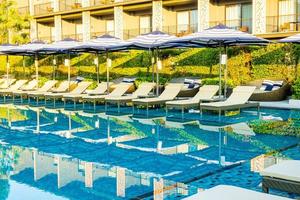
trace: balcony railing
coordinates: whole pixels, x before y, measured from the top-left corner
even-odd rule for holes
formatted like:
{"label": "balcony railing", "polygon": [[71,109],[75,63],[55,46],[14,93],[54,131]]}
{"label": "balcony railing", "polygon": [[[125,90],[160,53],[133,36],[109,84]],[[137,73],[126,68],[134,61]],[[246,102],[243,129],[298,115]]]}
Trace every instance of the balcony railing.
{"label": "balcony railing", "polygon": [[81,0],[61,0],[59,4],[59,10],[62,11],[68,11],[81,8],[82,7],[82,3]]}
{"label": "balcony railing", "polygon": [[282,32],[291,32],[300,31],[300,15],[283,15],[281,16],[267,16],[266,19],[266,31],[267,33]]}
{"label": "balcony railing", "polygon": [[247,18],[249,19],[241,19],[231,20],[217,21],[213,21],[209,22],[209,26],[211,27],[215,26],[219,24],[223,24],[231,28],[245,32],[252,33],[252,18]]}
{"label": "balcony railing", "polygon": [[73,39],[78,41],[82,41],[83,39],[83,34],[65,34],[67,35],[63,35],[63,39],[68,39],[66,38],[70,39]]}
{"label": "balcony railing", "polygon": [[150,27],[148,28],[132,29],[127,29],[123,30],[123,39],[126,39],[124,40],[128,39],[133,38],[139,35],[151,32],[152,28]]}
{"label": "balcony railing", "polygon": [[51,43],[55,41],[55,40],[54,36],[41,36],[43,37],[38,37],[38,40],[43,41],[47,43]]}
{"label": "balcony railing", "polygon": [[91,38],[95,38],[101,36],[105,34],[110,34],[108,35],[114,36],[114,31],[107,31],[109,32],[104,31],[102,32],[92,32],[91,34]]}
{"label": "balcony railing", "polygon": [[175,35],[179,37],[182,36],[192,33],[197,32],[198,27],[197,24],[185,24],[180,25],[166,26],[163,27],[163,32],[173,35]]}
{"label": "balcony railing", "polygon": [[90,0],[90,6],[94,6],[105,5],[113,4],[115,1],[116,0]]}
{"label": "balcony railing", "polygon": [[48,14],[54,12],[54,10],[53,6],[51,2],[47,2],[49,3],[38,4],[34,6],[34,14],[37,15]]}
{"label": "balcony railing", "polygon": [[18,9],[18,13],[21,15],[24,15],[29,14],[29,7],[27,6],[23,7],[19,7]]}

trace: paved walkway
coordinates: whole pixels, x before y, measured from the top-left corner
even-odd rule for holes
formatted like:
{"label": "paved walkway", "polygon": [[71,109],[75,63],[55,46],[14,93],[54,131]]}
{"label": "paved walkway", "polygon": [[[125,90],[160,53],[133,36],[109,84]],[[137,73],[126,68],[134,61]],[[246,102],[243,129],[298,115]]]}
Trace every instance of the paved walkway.
{"label": "paved walkway", "polygon": [[260,102],[260,106],[263,107],[272,108],[289,109],[300,109],[300,103],[292,103],[292,104],[288,101],[290,100],[283,100],[285,101],[273,102]]}

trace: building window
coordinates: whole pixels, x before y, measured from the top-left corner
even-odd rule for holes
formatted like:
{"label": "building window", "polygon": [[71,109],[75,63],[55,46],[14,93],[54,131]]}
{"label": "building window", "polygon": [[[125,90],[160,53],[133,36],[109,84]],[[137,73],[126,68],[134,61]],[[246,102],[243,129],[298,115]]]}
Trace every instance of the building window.
{"label": "building window", "polygon": [[150,32],[151,32],[151,27],[152,27],[151,23],[152,19],[151,21],[151,16],[141,16],[140,19],[140,34],[144,34]]}
{"label": "building window", "polygon": [[252,28],[252,4],[233,4],[235,5],[230,5],[226,6],[226,10],[225,11],[226,15],[225,22],[226,26],[241,30],[245,32],[251,32]]}
{"label": "building window", "polygon": [[297,14],[298,0],[281,0],[279,1],[278,10],[279,17],[278,22],[280,29],[280,31],[286,31],[293,30],[295,25],[296,25],[298,19],[297,18]]}
{"label": "building window", "polygon": [[196,32],[197,30],[198,19],[198,15],[197,10],[192,10],[188,11],[182,11],[177,13],[177,33],[187,33]]}
{"label": "building window", "polygon": [[114,35],[114,20],[107,20],[106,23],[106,33],[112,35]]}

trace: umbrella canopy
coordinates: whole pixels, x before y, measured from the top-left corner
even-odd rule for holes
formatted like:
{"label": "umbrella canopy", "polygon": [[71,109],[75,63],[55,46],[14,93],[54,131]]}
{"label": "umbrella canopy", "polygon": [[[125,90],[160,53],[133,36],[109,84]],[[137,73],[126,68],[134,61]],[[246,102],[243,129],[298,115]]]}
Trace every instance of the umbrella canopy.
{"label": "umbrella canopy", "polygon": [[18,46],[11,44],[3,44],[1,45],[0,46],[0,55],[5,55],[6,53],[4,52],[10,51],[10,50],[15,48]]}
{"label": "umbrella canopy", "polygon": [[149,50],[154,49],[161,49],[174,47],[178,44],[174,43],[176,42],[170,43],[170,41],[176,41],[174,40],[178,38],[176,36],[170,35],[160,31],[156,31],[141,35],[129,40],[128,41],[132,43],[132,48],[143,49]]}
{"label": "umbrella canopy", "polygon": [[66,39],[49,44],[43,45],[43,47],[36,50],[36,52],[37,52],[41,54],[65,54],[70,53],[70,49],[72,49],[76,47],[81,45],[82,43],[70,38],[66,38]]}
{"label": "umbrella canopy", "polygon": [[133,43],[126,41],[124,41],[119,38],[106,34],[105,34],[89,41],[81,43],[81,44],[70,49],[72,51],[77,51],[88,52],[86,51],[93,52],[103,52],[110,51],[123,50],[128,48]]}
{"label": "umbrella canopy", "polygon": [[284,43],[291,43],[300,44],[300,34],[297,34],[286,38],[284,38],[280,40],[279,41],[279,42]]}
{"label": "umbrella canopy", "polygon": [[30,43],[19,46],[10,47],[10,48],[2,50],[0,51],[3,52],[4,54],[13,55],[34,55],[42,48],[46,45],[46,43],[42,41],[37,40]]}
{"label": "umbrella canopy", "polygon": [[270,43],[270,41],[262,38],[257,37],[251,34],[230,28],[224,25],[220,24],[221,25],[218,25],[200,32],[194,33],[190,35],[171,41],[171,42],[185,43],[187,47],[191,47],[191,45],[197,45],[195,44],[202,46],[204,45],[209,46],[218,46],[222,45],[223,46],[246,45],[265,45],[269,43]]}

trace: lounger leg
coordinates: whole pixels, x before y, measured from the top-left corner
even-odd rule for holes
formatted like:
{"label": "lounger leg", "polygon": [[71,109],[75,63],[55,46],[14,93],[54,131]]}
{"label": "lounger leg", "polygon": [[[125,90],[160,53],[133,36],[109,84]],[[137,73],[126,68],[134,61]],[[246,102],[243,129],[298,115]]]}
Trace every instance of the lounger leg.
{"label": "lounger leg", "polygon": [[120,113],[120,102],[117,103],[118,109],[118,113]]}
{"label": "lounger leg", "polygon": [[134,116],[135,110],[135,106],[133,102],[132,107],[132,112]]}
{"label": "lounger leg", "polygon": [[6,101],[6,95],[4,95],[4,104]]}
{"label": "lounger leg", "polygon": [[168,117],[168,106],[166,104],[166,117]]}
{"label": "lounger leg", "polygon": [[184,107],[182,107],[181,112],[181,117],[183,121],[184,118]]}
{"label": "lounger leg", "polygon": [[107,112],[107,102],[105,102],[105,112]]}
{"label": "lounger leg", "polygon": [[148,118],[149,115],[149,107],[147,102],[146,109],[146,114]]}
{"label": "lounger leg", "polygon": [[66,106],[66,99],[63,99],[64,103],[64,109]]}
{"label": "lounger leg", "polygon": [[76,109],[76,101],[75,99],[73,105],[74,109]]}
{"label": "lounger leg", "polygon": [[262,184],[262,189],[264,193],[269,193],[269,189],[264,183],[263,181]]}
{"label": "lounger leg", "polygon": [[83,111],[85,108],[85,101],[84,100],[82,101],[83,105]]}
{"label": "lounger leg", "polygon": [[15,100],[15,96],[13,94],[12,97],[13,103]]}
{"label": "lounger leg", "polygon": [[219,108],[219,121],[221,121],[221,110]]}
{"label": "lounger leg", "polygon": [[23,99],[22,95],[20,96],[21,100],[21,104],[23,104]]}
{"label": "lounger leg", "polygon": [[28,95],[28,104],[30,104],[30,97]]}
{"label": "lounger leg", "polygon": [[95,113],[96,111],[96,100],[94,100],[94,105],[93,103],[94,111]]}
{"label": "lounger leg", "polygon": [[39,105],[39,99],[40,98],[36,97],[36,105]]}
{"label": "lounger leg", "polygon": [[56,98],[54,98],[54,109],[56,106]]}

